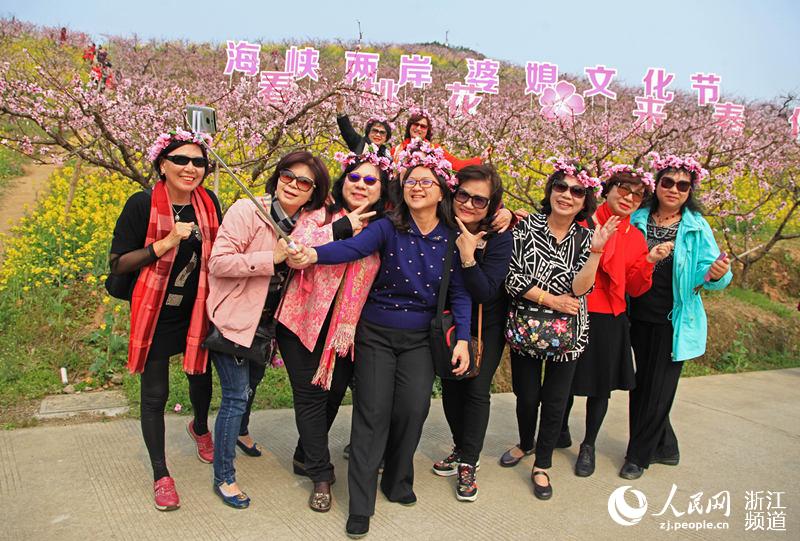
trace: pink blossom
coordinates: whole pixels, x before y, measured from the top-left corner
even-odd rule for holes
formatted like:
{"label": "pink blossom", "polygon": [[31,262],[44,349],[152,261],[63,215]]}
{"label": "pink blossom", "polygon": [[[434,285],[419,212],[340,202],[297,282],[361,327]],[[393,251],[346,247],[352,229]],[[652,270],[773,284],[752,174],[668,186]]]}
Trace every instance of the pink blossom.
{"label": "pink blossom", "polygon": [[549,87],[545,88],[538,101],[542,107],[541,112],[543,116],[549,120],[563,119],[583,114],[586,109],[584,99],[581,95],[576,93],[576,87],[571,83],[567,81],[559,81],[554,88]]}

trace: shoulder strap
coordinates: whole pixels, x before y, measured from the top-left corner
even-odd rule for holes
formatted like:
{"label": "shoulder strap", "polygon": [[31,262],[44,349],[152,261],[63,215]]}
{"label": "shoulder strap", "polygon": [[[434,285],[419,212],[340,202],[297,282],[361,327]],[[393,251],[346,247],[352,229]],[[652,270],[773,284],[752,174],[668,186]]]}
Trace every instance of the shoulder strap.
{"label": "shoulder strap", "polygon": [[443,313],[450,279],[450,272],[452,264],[453,255],[455,244],[455,232],[451,230],[448,230],[447,252],[445,258],[442,278],[439,289],[439,293],[437,303],[437,311],[436,316],[438,317]]}

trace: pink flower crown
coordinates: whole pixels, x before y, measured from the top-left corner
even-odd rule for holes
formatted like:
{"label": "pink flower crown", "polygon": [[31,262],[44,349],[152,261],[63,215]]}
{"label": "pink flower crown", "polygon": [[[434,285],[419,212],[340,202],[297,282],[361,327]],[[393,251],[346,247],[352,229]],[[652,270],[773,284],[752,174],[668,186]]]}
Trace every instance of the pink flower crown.
{"label": "pink flower crown", "polygon": [[560,171],[569,176],[573,176],[586,188],[591,188],[596,192],[600,191],[602,186],[599,179],[590,175],[584,167],[577,163],[577,160],[566,159],[562,157],[549,157],[546,161],[552,165],[556,171]]}
{"label": "pink flower crown", "polygon": [[385,117],[370,117],[367,122],[367,124],[376,123],[374,122],[383,123],[388,125],[392,132],[396,132],[396,128],[395,124]]}
{"label": "pink flower crown", "polygon": [[429,122],[432,125],[433,122],[431,116],[427,110],[421,107],[417,106],[413,106],[408,111],[410,116],[414,116],[419,115],[425,117]]}
{"label": "pink flower crown", "polygon": [[663,157],[657,152],[651,152],[649,156],[652,168],[657,172],[667,169],[682,169],[690,173],[693,177],[692,184],[696,188],[709,174],[693,156],[689,155],[680,156],[672,154],[669,154]]}
{"label": "pink flower crown", "polygon": [[458,184],[458,181],[452,171],[452,163],[445,158],[443,149],[439,147],[434,147],[430,142],[417,138],[413,138],[409,143],[404,150],[400,151],[397,157],[398,164],[398,168],[409,170],[419,166],[429,168],[439,176],[445,179],[446,184],[451,191],[455,190]]}
{"label": "pink flower crown", "polygon": [[351,152],[346,154],[342,152],[336,152],[334,156],[335,160],[342,164],[343,168],[347,168],[350,165],[356,163],[363,163],[367,162],[373,164],[381,170],[389,173],[393,173],[395,167],[390,158],[386,156],[382,156],[377,153],[379,149],[377,145],[371,143],[364,146],[364,150],[361,155]]}
{"label": "pink flower crown", "polygon": [[185,141],[194,143],[202,146],[203,143],[210,145],[212,141],[212,137],[208,134],[188,131],[177,127],[176,129],[165,133],[161,133],[156,139],[148,151],[148,160],[152,162],[156,159],[165,148],[175,141]]}
{"label": "pink flower crown", "polygon": [[605,183],[614,175],[620,173],[627,173],[632,175],[638,177],[645,186],[652,193],[655,189],[655,180],[653,174],[645,171],[641,168],[635,168],[628,164],[615,164],[611,161],[603,163],[603,172],[600,179]]}

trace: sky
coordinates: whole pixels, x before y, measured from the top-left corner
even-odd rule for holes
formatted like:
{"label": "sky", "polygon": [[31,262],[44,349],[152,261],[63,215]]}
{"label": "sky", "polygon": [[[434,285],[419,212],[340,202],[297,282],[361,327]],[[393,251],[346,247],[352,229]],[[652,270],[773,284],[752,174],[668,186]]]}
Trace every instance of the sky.
{"label": "sky", "polygon": [[691,73],[712,72],[722,77],[721,88],[724,100],[769,100],[789,93],[800,94],[800,0],[671,0],[667,2],[575,0],[555,2],[492,0],[428,1],[408,0],[370,2],[306,0],[281,1],[157,0],[111,1],[89,0],[0,0],[0,17],[15,17],[33,23],[85,31],[101,41],[103,35],[138,35],[143,38],[180,39],[202,42],[223,42],[228,39],[303,42],[309,39],[356,41],[360,21],[365,43],[413,43],[437,41],[471,48],[491,58],[523,65],[528,61],[545,61],[558,64],[562,73],[583,74],[584,67],[601,64],[618,69],[617,80],[638,85],[649,67],[663,67],[676,75],[674,85],[689,90]]}

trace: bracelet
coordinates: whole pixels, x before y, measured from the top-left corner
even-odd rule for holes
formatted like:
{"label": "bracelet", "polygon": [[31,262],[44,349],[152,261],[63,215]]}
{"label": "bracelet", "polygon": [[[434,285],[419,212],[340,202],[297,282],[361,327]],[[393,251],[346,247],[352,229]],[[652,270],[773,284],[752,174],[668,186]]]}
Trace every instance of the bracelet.
{"label": "bracelet", "polygon": [[592,248],[590,248],[590,252],[596,254],[602,254],[604,253],[604,249],[599,249],[599,250]]}
{"label": "bracelet", "polygon": [[152,243],[147,246],[147,249],[153,261],[158,260],[159,258],[156,253],[154,247],[154,243]]}
{"label": "bracelet", "polygon": [[466,262],[462,262],[461,267],[467,269],[465,268],[470,268],[475,266],[477,264],[476,260],[473,259],[473,260]]}
{"label": "bracelet", "polygon": [[543,305],[543,301],[547,293],[543,291],[539,296],[537,300],[537,304],[542,305]]}

